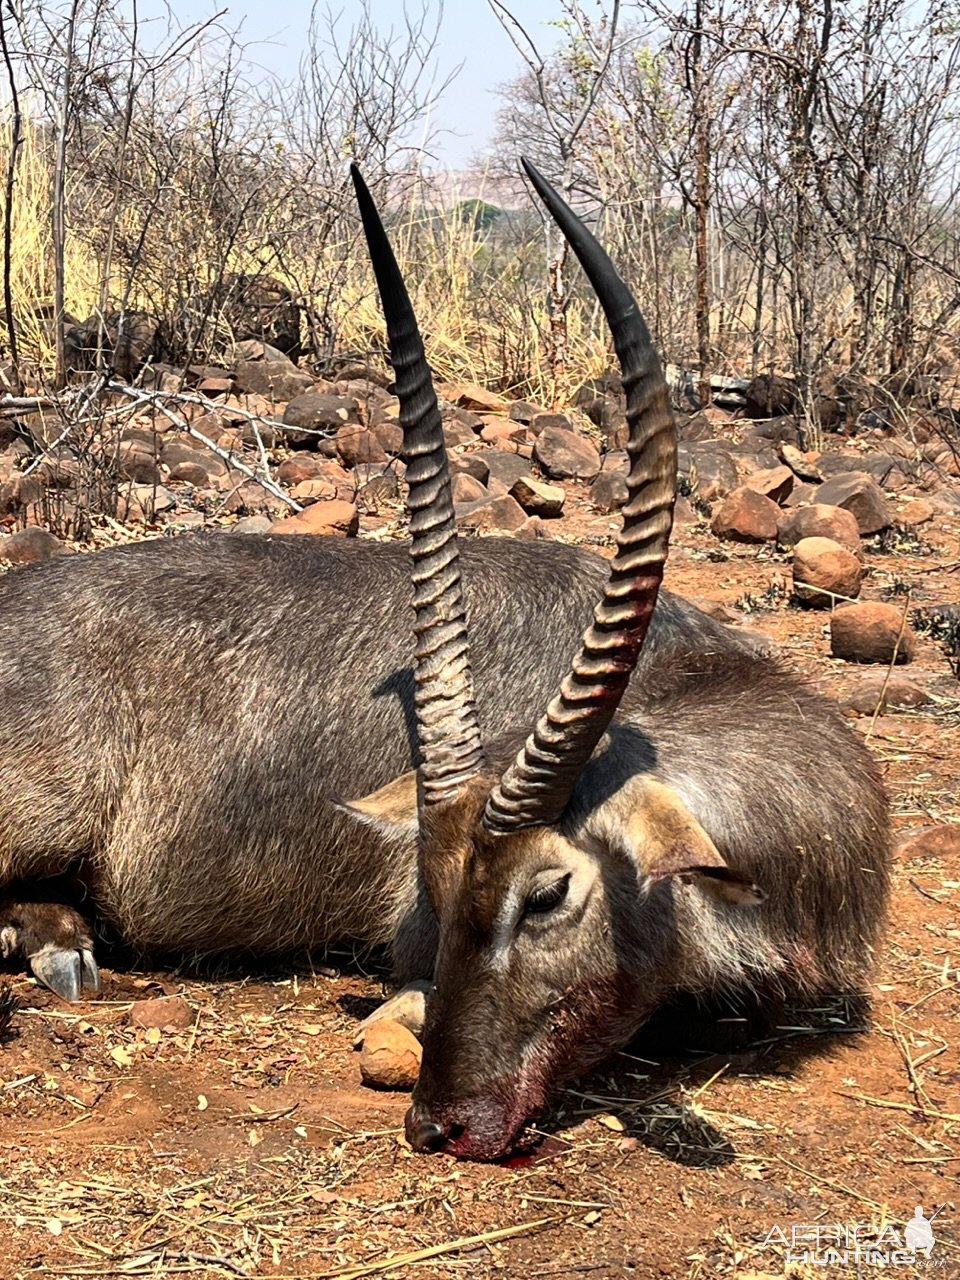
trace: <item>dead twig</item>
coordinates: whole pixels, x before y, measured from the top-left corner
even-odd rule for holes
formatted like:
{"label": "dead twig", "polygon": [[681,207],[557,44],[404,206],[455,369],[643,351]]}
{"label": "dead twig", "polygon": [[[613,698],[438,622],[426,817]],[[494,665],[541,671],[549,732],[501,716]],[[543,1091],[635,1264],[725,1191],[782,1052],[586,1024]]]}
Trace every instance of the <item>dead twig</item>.
{"label": "dead twig", "polygon": [[262,476],[250,467],[231,450],[222,448],[167,405],[170,395],[140,389],[127,384],[111,381],[108,385],[109,391],[128,397],[136,403],[152,405],[179,430],[197,440],[228,465],[257,483],[269,493],[296,512],[302,511],[304,507],[268,477]]}

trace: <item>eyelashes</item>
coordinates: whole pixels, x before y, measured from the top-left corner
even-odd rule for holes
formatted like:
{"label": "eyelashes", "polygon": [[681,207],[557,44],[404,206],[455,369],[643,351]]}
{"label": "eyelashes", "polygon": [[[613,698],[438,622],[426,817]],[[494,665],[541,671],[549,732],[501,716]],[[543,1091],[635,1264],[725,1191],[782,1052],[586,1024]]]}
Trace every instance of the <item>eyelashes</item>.
{"label": "eyelashes", "polygon": [[570,872],[552,883],[539,886],[530,893],[526,901],[523,914],[525,918],[530,916],[547,914],[560,906],[567,896],[570,880]]}

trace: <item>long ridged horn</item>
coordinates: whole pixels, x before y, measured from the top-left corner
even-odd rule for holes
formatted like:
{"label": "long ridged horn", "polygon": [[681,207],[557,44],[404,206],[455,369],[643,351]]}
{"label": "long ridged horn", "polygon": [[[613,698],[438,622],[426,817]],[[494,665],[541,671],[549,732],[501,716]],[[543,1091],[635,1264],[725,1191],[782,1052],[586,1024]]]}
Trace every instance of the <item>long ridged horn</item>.
{"label": "long ridged horn", "polygon": [[490,830],[498,833],[559,820],[579,775],[612,720],[639,656],[655,607],[667,552],[676,492],[676,433],[660,360],[634,298],[599,243],[530,162],[522,160],[527,175],[577,255],[606,314],[621,367],[629,430],[628,498],[606,589],[571,669],[531,735],[490,796],[482,822]]}
{"label": "long ridged horn", "polygon": [[428,805],[452,800],[463,783],[478,772],[484,760],[474,696],[449,470],[438,403],[415,315],[398,266],[375,205],[357,166],[350,168],[386,322],[400,408],[410,519],[415,619],[415,706],[421,759],[421,802]]}

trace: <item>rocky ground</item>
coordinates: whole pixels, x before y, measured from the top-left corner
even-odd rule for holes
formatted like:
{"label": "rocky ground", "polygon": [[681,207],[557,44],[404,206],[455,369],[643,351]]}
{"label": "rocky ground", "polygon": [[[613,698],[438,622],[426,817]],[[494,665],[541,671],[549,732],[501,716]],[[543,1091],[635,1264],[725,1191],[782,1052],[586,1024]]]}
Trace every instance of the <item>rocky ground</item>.
{"label": "rocky ground", "polygon": [[[714,1024],[654,1029],[561,1098],[536,1156],[493,1168],[411,1155],[400,1136],[405,1094],[363,1087],[353,1041],[357,1023],[383,994],[382,975],[367,962],[336,955],[274,973],[106,971],[103,999],[72,1009],[15,972],[9,982],[19,1002],[0,1045],[0,1277],[62,1276],[517,1277],[802,1277],[824,1272],[786,1255],[856,1229],[888,1242],[919,1204],[938,1212],[930,1264],[896,1265],[895,1274],[960,1275],[960,608],[960,466],[953,420],[906,404],[890,415],[863,408],[841,416],[820,454],[800,453],[796,418],[784,413],[758,420],[714,409],[681,419],[680,498],[667,584],[733,625],[761,631],[796,666],[834,695],[876,752],[890,788],[899,845],[887,942],[867,1011],[852,1002],[799,1010],[762,1040],[729,1052]],[[380,371],[358,363],[323,383],[255,343],[230,370],[199,369],[185,390],[161,369],[147,388],[114,392],[114,415],[54,445],[64,425],[48,410],[0,419],[0,557],[6,565],[200,527],[219,537],[267,530],[384,539],[404,536],[396,404]],[[463,534],[561,538],[610,554],[625,489],[622,420],[615,395],[561,416],[460,385],[440,389]],[[92,508],[106,440],[113,450],[119,504],[105,515]]]}

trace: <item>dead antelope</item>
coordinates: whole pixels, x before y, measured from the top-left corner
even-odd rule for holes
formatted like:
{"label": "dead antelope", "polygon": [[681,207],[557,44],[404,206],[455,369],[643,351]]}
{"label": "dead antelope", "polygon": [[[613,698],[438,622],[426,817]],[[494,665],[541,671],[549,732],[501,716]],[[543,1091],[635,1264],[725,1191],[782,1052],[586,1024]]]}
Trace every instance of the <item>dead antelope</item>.
{"label": "dead antelope", "polygon": [[407,1124],[413,1144],[485,1159],[502,1155],[557,1084],[621,1045],[674,992],[801,996],[858,988],[868,971],[886,892],[887,823],[884,796],[870,757],[827,700],[691,606],[659,590],[674,494],[675,440],[658,359],[633,301],[597,244],[534,173],[530,176],[581,257],[609,317],[624,372],[631,428],[630,497],[613,565],[568,546],[490,538],[457,546],[437,405],[412,311],[376,213],[360,183],[360,199],[387,315],[406,440],[417,654],[411,662],[409,552],[403,546],[304,538],[197,536],[143,543],[20,569],[0,578],[0,946],[68,1000],[98,986],[93,937],[99,928],[145,953],[285,952],[349,939],[391,949],[398,984],[429,983],[423,1069]]}
{"label": "dead antelope", "polygon": [[423,1034],[423,1066],[406,1123],[412,1145],[488,1160],[509,1150],[525,1120],[543,1106],[555,1087],[623,1044],[656,1009],[676,993],[747,993],[759,1000],[854,989],[864,981],[885,904],[888,849],[886,801],[872,758],[832,705],[769,659],[679,633],[639,663],[656,608],[675,502],[676,440],[661,364],[631,294],[592,235],[531,165],[526,173],[579,257],[610,324],[627,398],[629,494],[607,583],[572,663],[525,741],[478,708],[437,405],[412,309],[375,209],[356,172],[354,176],[387,322],[405,429],[416,618],[416,701],[421,767],[350,806],[386,839],[419,839],[419,869],[440,930]]}

